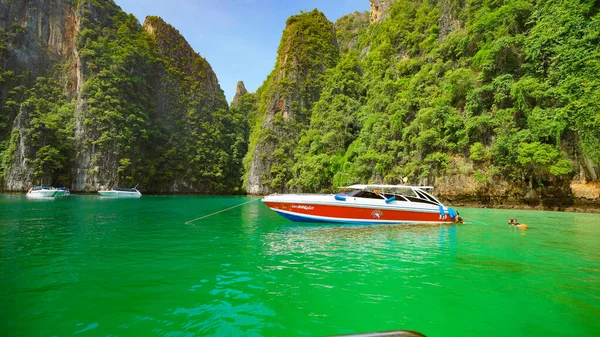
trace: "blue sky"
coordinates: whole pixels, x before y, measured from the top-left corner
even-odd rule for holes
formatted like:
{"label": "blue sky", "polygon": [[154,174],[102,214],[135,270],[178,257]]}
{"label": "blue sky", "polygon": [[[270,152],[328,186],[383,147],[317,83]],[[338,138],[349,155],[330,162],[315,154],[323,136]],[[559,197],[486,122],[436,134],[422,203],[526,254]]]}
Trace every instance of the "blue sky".
{"label": "blue sky", "polygon": [[288,16],[298,14],[301,10],[308,11],[316,8],[323,12],[332,23],[343,15],[358,11],[369,10],[369,0],[195,0],[114,0],[125,12],[134,14],[142,24],[147,15],[158,15],[177,29],[197,52],[208,60],[216,74],[229,103],[234,98],[237,81],[243,80],[247,89],[253,92],[260,86],[274,67],[278,45]]}

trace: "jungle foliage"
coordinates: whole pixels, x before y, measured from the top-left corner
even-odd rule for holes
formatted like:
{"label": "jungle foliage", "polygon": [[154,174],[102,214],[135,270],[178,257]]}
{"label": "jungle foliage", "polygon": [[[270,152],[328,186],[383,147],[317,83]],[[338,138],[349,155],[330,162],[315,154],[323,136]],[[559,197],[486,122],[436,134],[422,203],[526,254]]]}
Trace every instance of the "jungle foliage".
{"label": "jungle foliage", "polygon": [[337,63],[339,56],[338,48],[335,42],[335,34],[332,23],[328,21],[324,14],[316,10],[289,17],[280,43],[275,68],[255,95],[256,104],[250,114],[252,130],[248,155],[245,159],[246,178],[253,173],[260,176],[261,185],[268,186],[267,190],[283,191],[287,189],[288,181],[293,177],[294,152],[300,137],[300,131],[308,126],[313,105],[319,98],[324,82],[323,73]]}
{"label": "jungle foliage", "polygon": [[133,15],[125,13],[111,1],[88,0],[74,2],[82,15],[80,29],[75,42],[84,82],[78,93],[65,93],[65,86],[59,82],[75,60],[65,60],[65,64],[56,64],[46,77],[34,78],[26,71],[18,72],[5,68],[5,61],[17,32],[0,32],[0,83],[3,93],[1,101],[0,130],[5,137],[0,137],[0,150],[2,161],[1,176],[10,170],[17,143],[26,143],[27,162],[32,165],[36,177],[50,177],[45,182],[70,186],[74,179],[74,168],[84,169],[102,183],[118,186],[140,185],[144,191],[170,192],[176,184],[179,191],[212,193],[239,192],[241,185],[241,162],[247,148],[248,126],[246,115],[238,111],[230,113],[227,103],[209,64],[189,46],[180,33],[157,17],[148,18],[156,27],[153,35],[144,29]]}
{"label": "jungle foliage", "polygon": [[[523,186],[536,187],[570,180],[579,170],[590,179],[597,179],[594,170],[600,163],[600,110],[597,103],[600,96],[600,6],[596,1],[474,0],[445,2],[399,0],[392,6],[389,18],[362,31],[354,49],[343,55],[337,65],[326,72],[320,97],[313,107],[309,127],[303,133],[295,151],[293,177],[288,182],[292,189],[303,191],[322,191],[353,183],[398,183],[401,177],[409,177],[410,183],[432,183],[435,178],[459,171],[485,183],[498,178]],[[441,35],[439,26],[442,22],[455,24],[448,35]],[[462,161],[467,167],[456,167]]]}

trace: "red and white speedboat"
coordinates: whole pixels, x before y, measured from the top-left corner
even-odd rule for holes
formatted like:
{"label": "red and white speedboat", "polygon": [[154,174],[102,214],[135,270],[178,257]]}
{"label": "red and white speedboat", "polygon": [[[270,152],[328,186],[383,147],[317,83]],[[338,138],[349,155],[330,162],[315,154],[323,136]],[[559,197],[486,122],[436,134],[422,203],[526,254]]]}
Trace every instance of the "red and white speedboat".
{"label": "red and white speedboat", "polygon": [[448,208],[426,191],[433,188],[429,186],[382,185],[353,185],[341,189],[341,193],[328,195],[316,194],[274,194],[264,197],[262,200],[266,205],[279,214],[293,221],[306,222],[322,222],[372,224],[390,224],[394,223],[417,224],[428,224],[453,223],[457,214],[452,208]]}

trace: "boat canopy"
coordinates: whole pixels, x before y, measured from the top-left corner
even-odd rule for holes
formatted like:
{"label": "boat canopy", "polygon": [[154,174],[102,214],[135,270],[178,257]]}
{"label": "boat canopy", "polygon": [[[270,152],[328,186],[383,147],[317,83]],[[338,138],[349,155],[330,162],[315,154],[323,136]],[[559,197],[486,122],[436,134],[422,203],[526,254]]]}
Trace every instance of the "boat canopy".
{"label": "boat canopy", "polygon": [[442,205],[442,203],[426,191],[434,188],[431,186],[419,186],[397,185],[381,185],[375,184],[373,185],[352,185],[347,187],[343,187],[338,196],[348,196],[366,198],[383,198],[388,203],[395,200],[399,201],[418,202],[438,205]]}
{"label": "boat canopy", "polygon": [[33,190],[48,189],[53,189],[53,187],[49,186],[32,186],[31,189]]}
{"label": "boat canopy", "polygon": [[354,185],[348,186],[342,188],[351,189],[358,189],[362,190],[373,189],[390,189],[411,188],[415,188],[423,190],[432,190],[434,186],[421,186],[399,185],[394,185],[366,184],[358,184]]}
{"label": "boat canopy", "polygon": [[118,191],[131,192],[135,192],[138,191],[134,188],[112,188],[113,191]]}

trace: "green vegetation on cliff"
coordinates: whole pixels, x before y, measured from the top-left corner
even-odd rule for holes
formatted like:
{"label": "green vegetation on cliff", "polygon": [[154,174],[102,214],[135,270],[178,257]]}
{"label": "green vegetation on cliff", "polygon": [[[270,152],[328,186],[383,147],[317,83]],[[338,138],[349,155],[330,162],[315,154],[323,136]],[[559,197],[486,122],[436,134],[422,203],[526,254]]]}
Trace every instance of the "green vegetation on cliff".
{"label": "green vegetation on cliff", "polygon": [[[151,136],[154,130],[150,118],[154,108],[152,104],[153,90],[152,86],[156,55],[149,37],[143,30],[134,16],[126,14],[112,4],[105,4],[101,2],[90,2],[83,6],[82,30],[77,36],[77,47],[82,66],[82,72],[85,79],[81,96],[83,103],[78,123],[80,136],[78,152],[92,154],[91,161],[85,164],[92,167],[90,175],[98,175],[102,184],[116,184],[131,185],[140,182],[145,185],[154,165],[145,149],[151,147]],[[110,173],[118,172],[118,179],[110,179]]]}
{"label": "green vegetation on cliff", "polygon": [[[600,95],[600,15],[594,1],[456,1],[448,2],[399,0],[393,4],[389,18],[362,31],[354,50],[343,56],[337,66],[327,71],[320,100],[313,106],[309,129],[303,134],[295,153],[293,189],[305,191],[318,191],[355,182],[397,183],[400,177],[408,176],[411,183],[434,183],[435,179],[454,174],[471,176],[483,187],[498,181],[508,181],[516,187],[511,193],[524,193],[525,188],[542,188],[541,195],[554,193],[555,198],[568,193],[568,183],[577,172],[596,180],[599,163],[600,117],[597,100]],[[443,23],[451,26],[442,36],[439,26]],[[560,191],[549,192],[544,186],[558,186]]]}
{"label": "green vegetation on cliff", "polygon": [[300,131],[308,126],[313,104],[318,100],[324,82],[323,75],[327,69],[335,65],[339,57],[333,26],[321,12],[315,10],[290,17],[287,22],[278,51],[277,61],[274,70],[256,93],[256,109],[251,120],[254,122],[250,141],[250,150],[245,160],[247,190],[253,193],[264,193],[274,190],[286,190],[293,171],[294,161],[293,153],[300,136]]}
{"label": "green vegetation on cliff", "polygon": [[[240,153],[247,142],[247,121],[237,113],[229,111],[225,97],[208,62],[194,51],[176,29],[157,17],[148,17],[143,24],[155,42],[160,56],[159,61],[163,72],[158,89],[161,102],[157,102],[157,119],[161,121],[154,144],[159,144],[155,151],[161,155],[156,158],[159,175],[151,177],[155,184],[160,184],[158,189],[163,190],[173,183],[192,186],[194,191],[211,192],[238,191],[241,185],[241,161],[246,152]],[[244,144],[240,144],[240,137],[244,138]]]}
{"label": "green vegetation on cliff", "polygon": [[[10,51],[18,40],[22,39],[23,29],[14,23],[9,30],[0,29],[0,183],[15,162],[20,162],[31,169],[19,173],[32,183],[48,182],[52,179],[59,185],[70,182],[70,165],[73,157],[74,103],[62,90],[62,84],[57,80],[64,64],[56,63],[47,72],[50,77],[35,77],[29,69],[12,69],[9,60]],[[26,148],[20,147],[21,144],[30,144]]]}
{"label": "green vegetation on cliff", "polygon": [[[70,14],[80,15],[74,45],[67,45],[65,49],[74,51],[60,59],[55,55],[43,55],[46,41],[27,41],[17,38],[23,32],[36,37],[35,29],[48,30],[46,26],[34,27],[16,17],[11,21],[24,22],[25,27],[15,23],[10,26],[13,31],[0,30],[0,79],[1,99],[0,130],[5,137],[0,138],[1,177],[5,180],[4,186],[10,189],[21,189],[43,177],[46,184],[63,184],[78,190],[95,190],[99,184],[111,186],[126,186],[138,183],[144,191],[221,193],[239,191],[242,181],[241,162],[247,148],[248,130],[247,115],[237,110],[230,113],[224,95],[208,62],[195,52],[177,31],[157,17],[149,17],[143,28],[133,15],[124,13],[113,1],[76,1],[61,7],[65,12],[52,15],[77,22]],[[21,68],[34,67],[45,76],[36,78],[25,70],[7,69],[7,61],[17,46],[26,52],[43,52],[29,59],[21,57]],[[16,7],[38,12],[40,4],[23,2]],[[44,64],[28,64],[30,59],[51,60],[49,68],[44,70]],[[73,74],[77,74],[78,86],[67,82]],[[40,13],[40,17],[48,19],[48,13]],[[10,11],[17,17],[23,11]]]}

